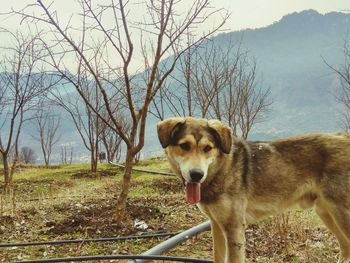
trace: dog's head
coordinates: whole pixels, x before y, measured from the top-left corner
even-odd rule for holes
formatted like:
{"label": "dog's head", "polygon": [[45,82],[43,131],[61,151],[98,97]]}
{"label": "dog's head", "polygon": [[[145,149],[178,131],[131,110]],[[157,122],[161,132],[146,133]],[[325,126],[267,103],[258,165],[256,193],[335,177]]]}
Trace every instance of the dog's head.
{"label": "dog's head", "polygon": [[174,171],[180,175],[185,182],[195,182],[202,183],[207,179],[208,173],[211,167],[219,165],[219,161],[224,154],[228,154],[231,150],[232,140],[232,132],[230,128],[217,120],[196,119],[188,117],[186,118],[170,118],[163,121],[159,122],[157,127],[159,140],[162,146],[165,150],[167,156]]}

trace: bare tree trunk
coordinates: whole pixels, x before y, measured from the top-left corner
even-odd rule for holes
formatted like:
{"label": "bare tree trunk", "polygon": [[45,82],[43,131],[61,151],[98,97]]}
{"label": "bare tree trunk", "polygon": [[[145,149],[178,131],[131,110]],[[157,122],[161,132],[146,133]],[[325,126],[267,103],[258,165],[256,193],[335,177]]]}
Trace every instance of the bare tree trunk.
{"label": "bare tree trunk", "polygon": [[90,153],[91,159],[91,163],[90,168],[91,166],[91,171],[92,173],[96,173],[97,172],[98,162],[98,146],[95,146],[97,147],[93,149]]}
{"label": "bare tree trunk", "polygon": [[121,158],[121,148],[119,148],[115,153],[111,155],[111,161],[115,160],[115,162],[119,162]]}
{"label": "bare tree trunk", "polygon": [[114,216],[114,220],[118,223],[122,222],[122,218],[123,219],[126,206],[128,193],[129,191],[131,178],[133,163],[134,155],[131,148],[130,150],[129,146],[127,149],[126,156],[125,167],[122,185],[122,190],[119,195],[118,197],[117,204],[117,208]]}
{"label": "bare tree trunk", "polygon": [[19,154],[19,138],[21,130],[23,124],[23,120],[24,114],[23,108],[21,108],[20,111],[20,120],[19,125],[18,127],[15,141],[14,146],[15,151],[13,161],[11,167],[10,172],[11,182],[12,180],[13,175],[15,172],[18,161],[20,161]]}
{"label": "bare tree trunk", "polygon": [[141,151],[139,151],[134,157],[134,163],[137,164],[139,163],[141,156]]}
{"label": "bare tree trunk", "polygon": [[14,156],[10,170],[10,180],[12,181],[13,174],[14,174],[17,167],[17,164],[19,160],[19,155],[18,150],[16,150]]}
{"label": "bare tree trunk", "polygon": [[93,154],[92,152],[91,157],[91,162],[90,167],[91,167],[90,169],[92,173],[96,173],[97,171],[97,160]]}
{"label": "bare tree trunk", "polygon": [[94,166],[92,172],[94,173],[98,172],[97,171],[99,156],[99,151],[100,151],[99,147],[99,143],[100,139],[99,140],[100,134],[100,129],[99,122],[96,116],[95,124],[95,128],[94,126],[95,132],[95,137],[94,142],[91,143],[92,147],[93,149],[94,147],[93,154],[93,158]]}
{"label": "bare tree trunk", "polygon": [[2,154],[2,158],[4,170],[4,189],[5,193],[9,193],[11,188],[12,188],[12,178],[10,174],[10,169],[8,161],[8,157],[7,154]]}
{"label": "bare tree trunk", "polygon": [[70,151],[70,155],[69,164],[72,164],[73,156],[73,147],[71,147]]}
{"label": "bare tree trunk", "polygon": [[106,154],[107,162],[113,162],[113,158],[111,152],[108,148],[105,148]]}

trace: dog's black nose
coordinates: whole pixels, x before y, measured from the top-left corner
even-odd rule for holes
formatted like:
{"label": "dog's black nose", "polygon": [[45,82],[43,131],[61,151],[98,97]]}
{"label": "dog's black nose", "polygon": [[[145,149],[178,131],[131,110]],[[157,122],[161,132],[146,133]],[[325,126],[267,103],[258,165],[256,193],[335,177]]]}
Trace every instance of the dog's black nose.
{"label": "dog's black nose", "polygon": [[204,176],[204,172],[202,170],[198,169],[194,169],[190,170],[190,175],[192,182],[199,182],[202,178]]}

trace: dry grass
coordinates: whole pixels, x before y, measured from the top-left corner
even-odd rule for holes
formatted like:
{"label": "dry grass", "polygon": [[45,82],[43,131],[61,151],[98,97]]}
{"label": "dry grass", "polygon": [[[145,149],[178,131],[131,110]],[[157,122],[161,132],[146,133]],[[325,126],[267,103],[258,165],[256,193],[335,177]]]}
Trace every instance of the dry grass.
{"label": "dry grass", "polygon": [[[189,228],[206,220],[196,207],[185,203],[181,185],[178,179],[134,172],[128,207],[128,213],[121,227],[113,223],[112,217],[115,206],[115,195],[119,191],[121,179],[121,171],[109,165],[102,165],[98,174],[92,175],[87,173],[88,165],[72,165],[46,169],[42,167],[22,167],[15,177],[15,188],[12,194],[7,196],[1,195],[0,214],[0,242],[27,242],[31,241],[114,236],[164,231],[175,232]],[[250,262],[336,262],[338,247],[335,239],[322,224],[312,210],[287,212],[249,227],[246,232],[247,246],[247,255]],[[57,246],[48,246],[8,249],[0,249],[0,262],[8,262],[12,260],[108,254],[139,254],[161,241],[160,239],[129,241],[121,243],[86,244]],[[211,248],[212,244],[210,233],[208,232],[188,240],[167,253],[171,255],[199,258],[212,258]],[[138,164],[146,169],[168,171],[167,162],[150,160]],[[135,220],[143,220],[148,226],[148,230],[140,230],[134,226]]]}

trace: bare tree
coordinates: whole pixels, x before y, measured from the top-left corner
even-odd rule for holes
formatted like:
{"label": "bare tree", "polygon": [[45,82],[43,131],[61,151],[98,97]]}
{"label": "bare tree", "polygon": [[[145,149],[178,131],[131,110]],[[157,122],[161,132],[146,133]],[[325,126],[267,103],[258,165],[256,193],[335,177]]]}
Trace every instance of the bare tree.
{"label": "bare tree", "polygon": [[60,123],[60,117],[54,116],[48,110],[44,111],[45,105],[41,104],[40,108],[35,112],[34,119],[37,131],[37,136],[32,135],[32,137],[40,143],[41,150],[43,155],[45,166],[49,166],[53,147],[59,141],[60,137],[58,130]]}
{"label": "bare tree", "polygon": [[[12,185],[12,179],[19,156],[19,152],[18,148],[20,135],[23,124],[25,120],[25,113],[32,109],[35,105],[40,95],[44,95],[46,90],[52,87],[54,84],[49,76],[40,72],[41,68],[40,58],[43,52],[43,47],[40,40],[40,33],[35,35],[25,35],[18,31],[15,33],[2,29],[0,33],[12,36],[12,43],[6,47],[2,47],[4,54],[0,62],[0,98],[1,102],[0,111],[0,151],[4,168],[4,187],[7,192]],[[9,165],[9,154],[12,147],[14,150],[14,156],[11,169]]]}
{"label": "bare tree", "polygon": [[[172,115],[179,116],[198,116],[204,118],[209,116],[210,110],[213,106],[214,100],[218,95],[224,84],[224,68],[221,60],[216,57],[217,55],[222,56],[217,47],[209,40],[202,43],[204,46],[194,46],[181,55],[178,61],[176,69],[171,76],[174,81],[167,84],[169,87],[162,86],[156,98],[153,102],[151,113],[160,119],[164,119],[165,112],[171,112]],[[191,36],[187,34],[187,41],[191,44]],[[220,114],[216,114],[219,119],[221,118]]]}
{"label": "bare tree", "polygon": [[241,132],[241,136],[246,139],[247,139],[249,133],[254,125],[259,122],[263,119],[265,113],[269,111],[269,108],[273,101],[270,98],[270,89],[261,89],[258,85],[256,74],[256,62],[254,61],[252,65],[243,73],[242,79],[242,86],[240,86],[240,110],[239,115],[240,119],[239,124]]}
{"label": "bare tree", "polygon": [[324,60],[324,61],[327,65],[329,67],[334,71],[336,72],[339,77],[340,81],[340,90],[336,96],[339,101],[340,102],[341,102],[344,107],[344,111],[342,115],[341,125],[344,131],[348,133],[350,132],[350,43],[349,41],[344,43],[344,49],[343,47],[344,57],[344,64],[337,68],[333,66],[332,66]]}
{"label": "bare tree", "polygon": [[[59,72],[65,77],[70,70],[64,64],[64,55],[75,53],[77,60],[77,72],[71,75],[78,75],[83,70],[94,81],[103,100],[103,107],[108,116],[102,116],[90,101],[81,88],[80,79],[75,79],[71,82],[92,111],[120,136],[126,145],[126,151],[125,168],[121,192],[118,198],[115,220],[121,222],[125,210],[130,184],[133,159],[144,146],[147,115],[149,107],[154,97],[173,70],[180,55],[190,48],[184,40],[184,32],[189,30],[194,34],[207,19],[214,15],[221,17],[219,24],[203,34],[192,43],[194,45],[216,32],[224,23],[228,17],[227,13],[210,8],[208,0],[193,0],[189,4],[186,0],[187,11],[180,10],[180,3],[186,1],[161,0],[146,2],[138,2],[135,7],[129,8],[130,3],[121,0],[117,1],[112,0],[107,4],[101,3],[95,6],[91,0],[80,0],[82,18],[80,27],[76,30],[73,26],[60,24],[58,11],[50,9],[49,5],[38,0],[36,6],[32,5],[21,11],[15,13],[20,14],[25,18],[45,23],[49,25],[58,43],[50,47],[52,57],[52,64],[61,69]],[[111,97],[122,96],[125,104],[125,115],[131,121],[130,130],[126,132],[121,124],[114,114]],[[144,64],[144,76],[141,80],[135,77],[130,68],[132,63],[141,55],[135,49],[135,35],[138,30],[141,36],[140,50]],[[99,40],[98,47],[103,50],[103,67],[97,68],[92,63],[94,56],[89,40],[94,40],[98,34]],[[145,15],[138,21],[134,21],[127,15],[135,8],[145,10]],[[113,23],[102,20],[107,16],[115,18]],[[42,14],[37,13],[38,8],[42,10]],[[166,62],[161,61],[168,57]]]}
{"label": "bare tree", "polygon": [[225,122],[231,127],[235,135],[237,135],[247,139],[252,127],[264,119],[265,115],[269,110],[272,103],[270,89],[268,88],[262,88],[262,83],[257,76],[257,65],[255,59],[249,57],[247,52],[242,50],[240,45],[234,55],[226,53],[222,51],[216,54],[215,57],[220,57],[220,54],[226,54],[219,59],[224,69],[223,73],[224,77],[224,87],[218,94],[214,101],[213,108],[214,116],[215,116]]}
{"label": "bare tree", "polygon": [[[197,51],[197,46],[193,46],[182,54],[179,58],[174,71],[171,75],[171,79],[161,87],[158,93],[152,101],[152,106],[149,112],[161,120],[165,119],[166,112],[171,112],[172,116],[196,116],[196,101],[194,98],[194,90],[192,87],[193,78],[194,76],[193,71],[195,67],[195,60],[193,57]],[[191,47],[193,40],[189,31],[186,31],[186,37],[187,45]]]}
{"label": "bare tree", "polygon": [[[123,141],[120,135],[110,128],[113,124],[111,120],[106,112],[101,112],[101,115],[106,116],[105,120],[109,122],[109,126],[102,120],[100,120],[100,141],[103,147],[106,152],[106,158],[108,162],[116,161],[116,162],[120,161],[122,154],[122,145]],[[125,110],[125,106],[123,105],[124,101],[117,96],[111,99],[113,100],[111,103],[114,114],[123,128],[124,132],[128,133],[130,129],[130,121],[126,117],[123,112]]]}
{"label": "bare tree", "polygon": [[[118,162],[121,159],[122,141],[121,137],[116,133],[108,126],[104,123],[103,122],[99,125],[101,125],[101,129],[100,138],[106,152],[106,157],[108,162],[112,162],[114,161]],[[124,124],[124,128],[125,126],[127,131],[129,125],[125,119]]]}
{"label": "bare tree", "polygon": [[[90,153],[90,170],[93,174],[97,172],[99,156],[99,144],[101,132],[101,128],[100,127],[101,123],[96,115],[81,99],[79,95],[73,94],[60,86],[51,93],[51,95],[54,99],[53,102],[57,105],[63,108],[69,115],[75,126],[77,131],[80,136],[85,147]],[[94,105],[97,109],[100,102],[100,98],[94,93],[90,86],[94,84],[85,78],[81,78],[80,82],[85,96],[89,99],[90,103]],[[66,152],[64,156],[67,156]],[[65,157],[65,163],[67,162]]]}
{"label": "bare tree", "polygon": [[[222,63],[224,64],[224,69],[223,74],[225,77],[225,88],[220,95],[220,99],[216,98],[216,102],[214,108],[214,113],[221,116],[220,119],[224,120],[232,129],[234,134],[237,136],[241,119],[240,117],[241,103],[244,100],[241,100],[242,92],[241,88],[243,85],[244,65],[245,63],[241,58],[245,56],[244,51],[242,54],[240,46],[238,47],[236,52],[233,55],[221,58]],[[219,99],[220,101],[220,106],[219,103]]]}
{"label": "bare tree", "polygon": [[[222,50],[214,45],[212,42],[208,42],[209,45],[206,47],[204,51],[199,51],[195,53],[195,65],[193,69],[192,87],[195,95],[195,99],[199,106],[200,112],[200,116],[204,118],[210,116],[210,110],[212,109],[216,110],[215,114],[217,119],[221,120],[220,107],[219,108],[220,99],[220,95],[225,85],[225,76],[224,72],[225,70],[224,65],[222,60],[226,58],[228,54],[224,55],[220,53]],[[230,51],[226,51],[227,54]]]}
{"label": "bare tree", "polygon": [[73,146],[65,144],[63,145],[61,145],[61,163],[64,164],[72,164],[73,158]]}
{"label": "bare tree", "polygon": [[214,41],[209,40],[194,48],[185,53],[180,61],[178,71],[174,75],[175,83],[169,84],[170,88],[159,93],[155,101],[152,113],[158,118],[163,119],[167,111],[179,116],[197,116],[205,118],[213,118],[218,119],[228,124],[236,135],[246,138],[254,125],[263,119],[264,114],[268,111],[272,102],[270,98],[270,90],[261,88],[261,83],[257,77],[257,68],[256,61],[248,56],[248,52],[243,50],[239,41],[236,45],[231,41],[227,42],[225,47],[221,47]]}
{"label": "bare tree", "polygon": [[25,146],[26,147],[22,147],[20,151],[20,161],[26,164],[31,164],[35,163],[36,159],[36,155],[33,149],[29,147]]}

